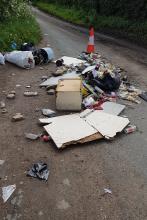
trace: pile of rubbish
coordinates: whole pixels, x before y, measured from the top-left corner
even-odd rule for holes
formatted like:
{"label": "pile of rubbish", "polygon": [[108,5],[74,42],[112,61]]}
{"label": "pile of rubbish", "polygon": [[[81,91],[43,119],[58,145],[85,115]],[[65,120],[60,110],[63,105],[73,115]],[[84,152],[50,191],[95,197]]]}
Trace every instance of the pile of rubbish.
{"label": "pile of rubbish", "polygon": [[52,49],[48,47],[37,49],[34,47],[32,43],[24,43],[24,44],[20,46],[20,50],[15,50],[11,52],[7,53],[4,54],[0,53],[0,64],[3,65],[5,64],[5,61],[12,63],[22,68],[27,69],[31,69],[35,67],[35,65],[47,64],[47,63],[51,62],[54,58],[54,53]]}
{"label": "pile of rubbish", "polygon": [[119,67],[115,66],[102,57],[97,53],[90,53],[82,52],[78,58],[64,56],[55,61],[56,65],[56,72],[49,78],[41,83],[39,87],[46,87],[46,90],[55,89],[56,97],[56,109],[60,111],[80,111],[80,113],[76,113],[59,116],[48,117],[39,119],[39,122],[43,125],[45,130],[54,142],[58,148],[63,148],[70,144],[83,143],[104,138],[109,140],[115,137],[118,133],[123,132],[128,134],[133,132],[137,129],[135,125],[131,125],[129,119],[125,116],[119,116],[126,106],[118,103],[120,99],[130,101],[137,104],[141,104],[140,98],[147,100],[147,93],[133,86],[128,80],[125,71]]}

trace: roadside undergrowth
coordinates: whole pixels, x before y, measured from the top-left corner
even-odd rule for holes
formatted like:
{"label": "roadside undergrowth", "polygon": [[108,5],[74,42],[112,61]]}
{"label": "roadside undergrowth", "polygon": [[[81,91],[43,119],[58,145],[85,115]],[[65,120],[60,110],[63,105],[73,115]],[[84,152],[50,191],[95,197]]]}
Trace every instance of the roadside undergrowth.
{"label": "roadside undergrowth", "polygon": [[95,10],[89,11],[83,10],[82,8],[78,9],[74,7],[69,8],[62,5],[53,4],[47,3],[45,3],[41,1],[35,1],[34,4],[36,6],[40,9],[52,15],[75,24],[81,25],[87,27],[88,27],[92,24],[95,28],[98,31],[127,39],[137,43],[140,44],[147,46],[147,21],[141,21],[143,22],[129,20],[122,17],[110,16],[106,16],[97,14]]}
{"label": "roadside undergrowth", "polygon": [[13,42],[15,42],[17,46],[17,49],[19,49],[20,45],[25,42],[31,42],[35,44],[39,43],[39,42],[41,39],[41,33],[40,28],[38,24],[33,16],[29,15],[28,17],[18,17],[20,18],[13,17],[10,19],[4,22],[0,22],[0,28],[1,32],[0,37],[0,50],[1,52],[10,51],[12,50],[11,46]]}

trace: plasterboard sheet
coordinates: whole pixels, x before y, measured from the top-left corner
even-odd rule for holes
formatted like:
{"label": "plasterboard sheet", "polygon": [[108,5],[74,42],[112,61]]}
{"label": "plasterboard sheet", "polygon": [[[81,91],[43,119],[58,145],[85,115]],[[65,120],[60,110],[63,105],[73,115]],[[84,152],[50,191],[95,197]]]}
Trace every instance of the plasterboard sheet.
{"label": "plasterboard sheet", "polygon": [[94,128],[99,132],[100,132],[100,134],[106,138],[113,138],[117,133],[122,131],[129,123],[129,120],[126,118],[124,118],[110,114],[99,111],[93,111],[85,117],[86,122]]}
{"label": "plasterboard sheet", "polygon": [[71,66],[69,65],[74,65],[74,66],[78,65],[82,63],[86,63],[87,62],[80,59],[75,58],[66,56],[64,56],[58,59],[63,59],[64,61],[64,65]]}
{"label": "plasterboard sheet", "polygon": [[84,74],[95,69],[96,65],[92,66],[87,67],[83,72],[82,70],[82,74]]}
{"label": "plasterboard sheet", "polygon": [[45,129],[49,135],[50,135],[57,147],[57,148],[61,148],[65,147],[65,146],[78,141],[79,140],[86,138],[97,133],[97,130],[92,127],[77,114],[72,114],[74,115],[67,115],[60,117],[58,117],[54,118],[53,122],[48,125],[44,126]]}
{"label": "plasterboard sheet", "polygon": [[79,79],[80,78],[78,74],[74,71],[73,72],[69,72],[61,76],[53,77],[51,77],[39,85],[42,87],[51,86],[57,86],[58,85],[58,81],[62,79],[77,79],[75,78]]}
{"label": "plasterboard sheet", "polygon": [[125,109],[125,105],[117,104],[119,103],[109,102],[105,102],[100,106],[104,109],[102,111],[106,113],[108,113],[114,115],[118,115]]}

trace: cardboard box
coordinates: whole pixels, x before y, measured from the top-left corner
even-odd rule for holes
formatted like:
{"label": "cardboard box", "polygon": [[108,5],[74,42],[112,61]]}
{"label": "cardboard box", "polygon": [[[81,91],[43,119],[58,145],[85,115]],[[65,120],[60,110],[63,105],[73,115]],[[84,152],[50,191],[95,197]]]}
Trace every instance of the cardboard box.
{"label": "cardboard box", "polygon": [[63,79],[65,80],[60,80],[57,87],[56,92],[56,109],[59,110],[71,110],[76,111],[81,110],[82,97],[81,92],[81,79]]}

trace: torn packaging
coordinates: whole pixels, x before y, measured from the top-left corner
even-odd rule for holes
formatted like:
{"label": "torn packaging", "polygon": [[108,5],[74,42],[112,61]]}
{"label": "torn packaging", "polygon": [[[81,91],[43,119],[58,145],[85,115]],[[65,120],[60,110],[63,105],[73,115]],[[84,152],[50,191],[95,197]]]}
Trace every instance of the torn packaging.
{"label": "torn packaging", "polygon": [[[68,145],[76,143],[82,143],[99,139],[101,139],[104,137],[108,139],[112,138],[118,133],[116,132],[120,132],[129,124],[129,120],[126,118],[124,118],[98,111],[86,110],[80,114],[75,114],[56,117],[49,120],[48,121],[49,125],[44,126],[44,127],[47,132],[51,137],[58,148],[63,148]],[[44,121],[45,123],[45,118]]]}
{"label": "torn packaging", "polygon": [[46,181],[48,180],[49,172],[47,164],[43,162],[38,162],[40,163],[33,164],[32,168],[28,171],[27,176],[29,176],[43,180],[47,180]]}

